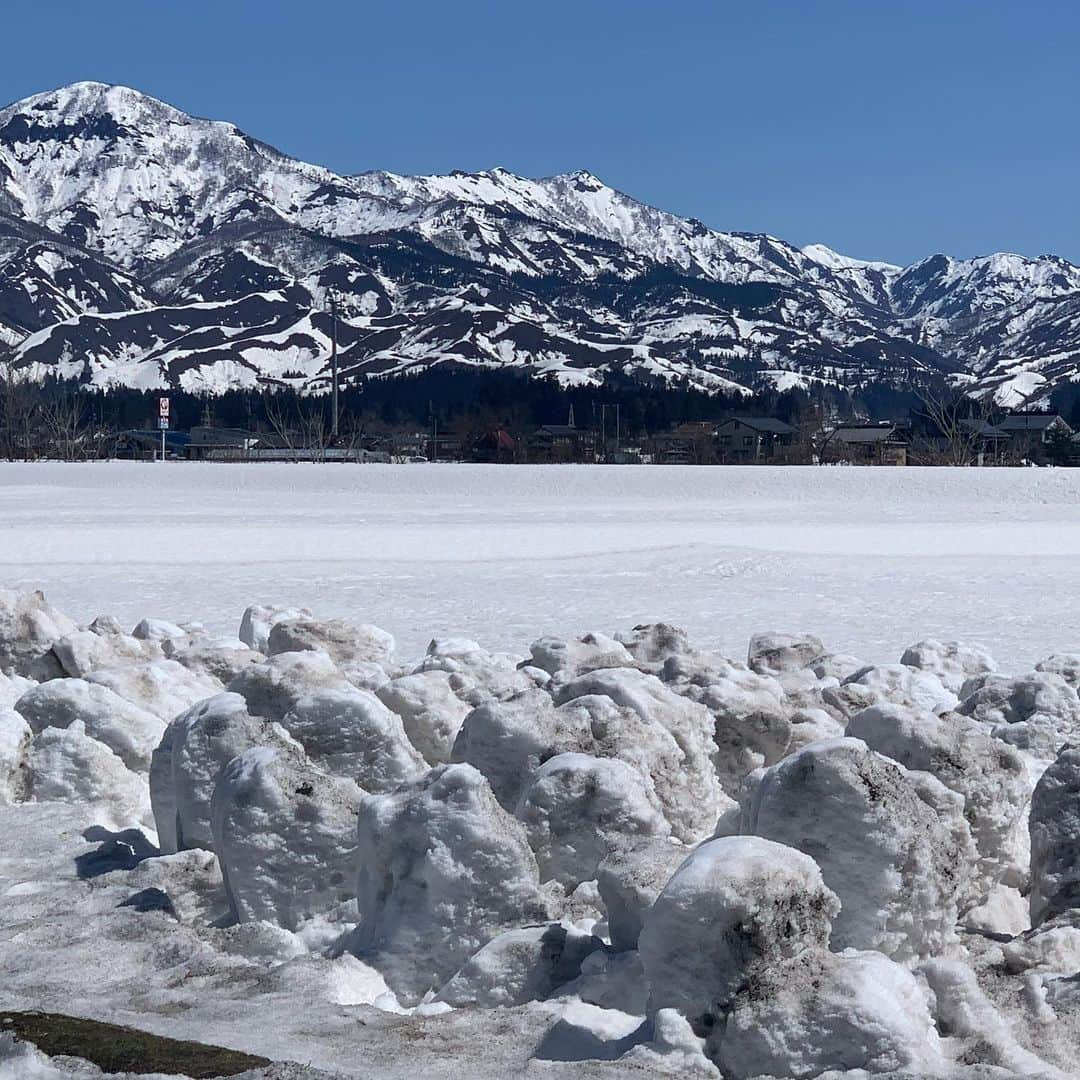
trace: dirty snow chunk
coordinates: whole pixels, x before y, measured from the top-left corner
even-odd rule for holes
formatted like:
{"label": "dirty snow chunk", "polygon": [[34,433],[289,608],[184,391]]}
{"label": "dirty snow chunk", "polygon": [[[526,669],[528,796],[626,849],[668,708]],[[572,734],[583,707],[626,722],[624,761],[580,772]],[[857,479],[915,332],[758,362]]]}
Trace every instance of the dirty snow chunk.
{"label": "dirty snow chunk", "polygon": [[647,1070],[647,1076],[653,1072],[687,1077],[700,1076],[715,1080],[719,1072],[704,1054],[704,1038],[695,1033],[688,1019],[674,1009],[661,1009],[649,1018],[650,1037],[648,1042],[639,1043],[622,1056],[621,1061]]}
{"label": "dirty snow chunk", "polygon": [[432,670],[407,675],[384,683],[376,692],[380,700],[401,718],[410,741],[430,765],[449,762],[456,735],[473,706],[464,698],[473,688],[471,681],[463,675],[439,670]]}
{"label": "dirty snow chunk", "polygon": [[956,833],[962,822],[958,810],[945,818],[923,800],[914,780],[930,781],[937,796],[958,798],[927,774],[911,774],[853,737],[814,743],[765,771],[743,805],[742,831],[769,838],[815,855],[826,883],[844,904],[834,928],[834,947],[871,948],[900,959],[935,954],[953,940],[960,903],[967,893],[974,848],[969,835]]}
{"label": "dirty snow chunk", "polygon": [[671,658],[696,654],[685,631],[678,627],[663,623],[641,624],[634,627],[631,632],[617,635],[617,641],[621,643],[637,664],[645,667],[651,671],[658,672]]}
{"label": "dirty snow chunk", "polygon": [[526,826],[529,842],[536,855],[542,881],[556,880],[568,891],[596,877],[598,866],[620,840],[633,837],[665,837],[671,832],[656,797],[637,770],[620,760],[565,752],[550,759],[539,768],[522,795],[515,814]]}
{"label": "dirty snow chunk", "polygon": [[550,920],[549,905],[539,886],[538,868],[522,825],[500,807],[484,777],[470,765],[443,765],[391,794],[369,795],[360,803],[357,901],[362,916],[354,938],[354,951],[363,959],[371,956],[397,996],[411,1003],[444,983],[474,954],[501,931]]}
{"label": "dirty snow chunk", "polygon": [[1035,928],[1025,929],[1001,948],[1005,966],[1011,974],[1018,974],[1033,970],[1069,977],[1080,971],[1080,910],[1071,910],[1052,917]]}
{"label": "dirty snow chunk", "polygon": [[814,659],[807,667],[820,679],[836,678],[841,684],[852,675],[866,667],[866,663],[859,658],[849,654],[839,654],[827,653]]}
{"label": "dirty snow chunk", "polygon": [[176,722],[167,725],[158,744],[152,752],[148,776],[150,805],[158,836],[158,847],[164,855],[178,853],[177,830],[176,797],[172,761],[173,740],[176,732]]}
{"label": "dirty snow chunk", "polygon": [[648,995],[643,965],[636,950],[614,951],[607,947],[589,953],[581,963],[580,976],[557,989],[552,996],[561,999],[578,999],[585,1003],[606,1009],[611,1009],[637,1016],[646,1015]]}
{"label": "dirty snow chunk", "polygon": [[937,676],[930,672],[897,664],[866,667],[852,674],[836,690],[825,690],[822,695],[826,701],[839,707],[848,715],[860,708],[882,703],[894,703],[940,714],[956,707],[958,700],[956,694],[946,688]]}
{"label": "dirty snow chunk", "polygon": [[715,1031],[706,1041],[707,1051],[726,1076],[735,1080],[763,1076],[811,1077],[833,1070],[864,1070],[869,1074],[943,1075],[949,1067],[932,1020],[927,998],[916,978],[903,967],[876,952],[850,952],[838,955],[814,951],[765,969],[739,997],[722,1030]]}
{"label": "dirty snow chunk", "polygon": [[182,649],[171,652],[170,657],[197,675],[218,681],[222,686],[226,685],[238,674],[249,666],[263,662],[265,657],[237,641],[235,642],[197,642]]}
{"label": "dirty snow chunk", "polygon": [[776,632],[766,632],[753,635],[749,643],[747,663],[751,670],[762,675],[776,675],[804,668],[826,652],[825,646],[817,636],[809,634],[795,634]]}
{"label": "dirty snow chunk", "polygon": [[[581,750],[596,757],[616,758],[634,767],[647,782],[647,788],[654,792],[674,835],[689,843],[711,832],[718,817],[733,802],[714,784],[715,776],[706,774],[698,783],[700,765],[689,736],[681,740],[677,728],[674,732],[657,720],[644,717],[630,707],[618,705],[604,694],[587,694],[564,703],[555,711],[561,740],[570,749],[572,731]],[[683,748],[689,745],[692,753]]]}
{"label": "dirty snow chunk", "polygon": [[303,695],[280,723],[302,746],[314,765],[333,775],[352,779],[367,792],[387,792],[425,772],[427,765],[408,740],[400,718],[371,693],[351,687],[347,689],[326,689]]}
{"label": "dirty snow chunk", "polygon": [[649,984],[650,1009],[676,1008],[702,1030],[723,1019],[741,989],[759,970],[810,949],[828,949],[831,922],[841,904],[824,882],[815,860],[803,853],[759,837],[743,836],[711,840],[699,846],[679,867],[646,914],[638,945]]}
{"label": "dirty snow chunk", "polygon": [[33,733],[23,717],[13,709],[0,707],[0,807],[22,801],[26,796],[27,776],[27,759]]}
{"label": "dirty snow chunk", "polygon": [[214,787],[211,810],[213,841],[233,915],[241,922],[265,920],[294,931],[303,921],[354,896],[356,868],[356,816],[363,793],[353,782],[328,775],[305,761],[302,751],[286,747],[254,746],[234,757],[221,772]]}
{"label": "dirty snow chunk", "polygon": [[845,732],[845,725],[824,709],[800,708],[794,711],[789,718],[791,726],[791,734],[787,750],[788,753],[793,753],[810,743],[832,738],[842,737]]}
{"label": "dirty snow chunk", "polygon": [[16,701],[29,690],[38,685],[36,681],[22,676],[9,676],[0,671],[0,707],[13,707]]}
{"label": "dirty snow chunk", "polygon": [[153,751],[160,741],[166,725],[160,718],[120,696],[106,686],[75,678],[50,680],[35,687],[20,698],[15,706],[36,733],[50,727],[65,728],[78,719],[84,723],[87,734],[105,744],[119,756],[127,767],[137,772],[148,772]]}
{"label": "dirty snow chunk", "polygon": [[117,755],[101,742],[87,735],[83,723],[77,720],[65,728],[47,728],[34,738],[28,757],[28,798],[39,802],[58,801],[91,805],[86,824],[102,824],[119,829],[150,824],[152,820],[146,781],[128,769]]}
{"label": "dirty snow chunk", "polygon": [[268,605],[251,605],[244,611],[238,634],[239,639],[250,648],[263,654],[267,652],[270,632],[275,622],[287,619],[299,619],[312,618],[313,614],[308,608]]}
{"label": "dirty snow chunk", "polygon": [[621,951],[636,950],[644,917],[672,876],[689,854],[689,849],[665,839],[647,838],[621,842],[601,862],[597,871],[597,886],[607,914],[608,930],[613,949]]}
{"label": "dirty snow chunk", "polygon": [[322,652],[303,651],[276,655],[263,662],[248,666],[239,671],[227,686],[228,691],[240,694],[245,699],[252,714],[280,721],[306,694],[327,689],[347,690],[353,687],[327,654]]}
{"label": "dirty snow chunk", "polygon": [[218,680],[192,672],[174,660],[155,660],[138,662],[91,672],[85,677],[88,682],[107,687],[123,698],[167,722],[197,702],[220,692],[223,687]]}
{"label": "dirty snow chunk", "polygon": [[965,913],[963,922],[966,929],[984,934],[1015,936],[1030,928],[1030,918],[1028,901],[1016,887],[998,883],[992,888],[983,902]]}
{"label": "dirty snow chunk", "polygon": [[64,672],[59,660],[52,651],[52,645],[56,640],[77,631],[75,623],[50,605],[41,591],[23,592],[0,588],[0,671],[8,675],[20,675],[40,681],[63,676]]}
{"label": "dirty snow chunk", "polygon": [[507,700],[484,704],[467,714],[452,746],[451,757],[454,762],[470,764],[483,774],[501,806],[511,811],[515,809],[521,793],[540,764],[563,749],[578,748],[559,744],[559,718],[550,697],[546,692],[534,689]]}
{"label": "dirty snow chunk", "polygon": [[543,637],[531,644],[529,665],[553,675],[560,672],[565,672],[572,676],[600,668],[633,666],[634,659],[622,643],[603,634],[589,633],[579,638],[564,639],[556,637]]}
{"label": "dirty snow chunk", "polygon": [[95,670],[114,667],[132,661],[162,658],[162,653],[156,642],[141,641],[130,635],[122,632],[112,633],[85,629],[75,631],[53,642],[53,651],[68,676],[83,677]]}
{"label": "dirty snow chunk", "polygon": [[1044,671],[1013,678],[997,675],[978,676],[966,682],[961,692],[962,700],[956,711],[990,725],[995,736],[1045,761],[1053,760],[1065,744],[1080,737],[1080,699],[1076,690],[1059,674]]}
{"label": "dirty snow chunk", "polygon": [[[563,704],[585,696],[599,695],[608,697],[617,705],[633,710],[644,721],[664,729],[675,741],[683,757],[679,776],[664,778],[653,775],[656,790],[676,835],[685,841],[710,834],[725,800],[712,763],[714,721],[706,708],[677,694],[653,675],[629,668],[612,668],[590,672],[558,687],[555,694],[556,704]],[[664,791],[672,784],[678,784],[678,797],[672,790]],[[674,812],[675,805],[680,805],[682,813]]]}
{"label": "dirty snow chunk", "polygon": [[1070,747],[1064,749],[1042,775],[1032,795],[1029,820],[1031,843],[1031,890],[1029,899],[1032,927],[1057,914],[1080,908],[1080,747]]}
{"label": "dirty snow chunk", "polygon": [[778,761],[787,752],[791,737],[790,708],[785,701],[784,691],[775,678],[758,674],[740,665],[729,663],[695,672],[688,683],[681,682],[672,685],[692,700],[705,706],[712,715],[713,764],[722,785],[729,794],[736,793],[743,777],[754,769]]}
{"label": "dirty snow chunk", "polygon": [[1053,654],[1035,665],[1035,671],[1053,673],[1059,675],[1072,686],[1080,688],[1080,654],[1071,653]]}
{"label": "dirty snow chunk", "polygon": [[318,650],[326,652],[336,663],[357,662],[372,662],[384,664],[392,659],[395,645],[394,638],[388,632],[369,624],[353,625],[341,620],[319,620],[312,618],[290,618],[276,621],[269,632],[267,654],[271,656],[292,652]]}
{"label": "dirty snow chunk", "polygon": [[359,689],[375,692],[381,687],[390,681],[391,676],[381,664],[365,661],[354,661],[339,665],[341,673],[348,682]]}
{"label": "dirty snow chunk", "polygon": [[987,652],[978,646],[957,642],[943,642],[933,639],[925,639],[906,649],[900,660],[901,665],[928,671],[936,675],[944,686],[955,694],[959,694],[965,682],[971,677],[997,671],[997,664]]}
{"label": "dirty snow chunk", "polygon": [[213,853],[199,849],[192,849],[184,852],[167,854],[142,860],[131,870],[123,871],[125,886],[130,887],[133,894],[152,891],[160,900],[162,909],[168,911],[179,921],[206,926],[217,920],[224,914],[222,902],[224,887],[219,861]]}
{"label": "dirty snow chunk", "polygon": [[432,639],[422,662],[414,669],[416,673],[438,670],[467,676],[476,687],[469,697],[470,702],[477,706],[488,699],[505,700],[517,694],[535,688],[536,682],[524,671],[518,669],[522,658],[506,653],[490,653],[470,638]]}
{"label": "dirty snow chunk", "polygon": [[171,743],[170,759],[175,810],[176,845],[179,851],[195,847],[213,850],[213,838],[211,828],[211,799],[219,773],[232,758],[255,745],[299,750],[298,746],[279,725],[260,717],[251,716],[242,697],[233,693],[222,693],[199,703],[178,717],[171,725],[166,737]]}
{"label": "dirty snow chunk", "polygon": [[676,836],[690,841],[710,833],[725,803],[702,747],[690,760],[676,737],[663,725],[615,702],[604,694],[586,694],[555,708],[548,693],[534,689],[503,702],[490,702],[472,711],[463,722],[452,752],[453,760],[471,763],[485,775],[502,807],[513,811],[531,778],[543,763],[561,752],[579,752],[605,758],[617,758],[634,767],[651,786]]}
{"label": "dirty snow chunk", "polygon": [[131,636],[140,640],[162,642],[171,640],[176,641],[187,641],[190,635],[184,628],[172,622],[157,618],[144,618],[132,629]]}
{"label": "dirty snow chunk", "polygon": [[1002,874],[1012,854],[1009,839],[1022,817],[1030,794],[1024,760],[1015,749],[994,738],[976,721],[951,713],[941,716],[887,703],[858,712],[850,719],[846,733],[865,742],[872,749],[910,769],[928,772],[964,798],[964,813],[978,849],[983,880],[979,895],[986,895]]}
{"label": "dirty snow chunk", "polygon": [[1006,1070],[1007,1077],[1023,1076],[1044,1078],[1048,1080],[1063,1080],[1074,1075],[1072,1071],[1067,1073],[1052,1067],[1018,1042],[1013,1030],[1012,1019],[1000,1013],[981,988],[974,971],[960,960],[940,958],[930,960],[920,966],[919,973],[929,986],[935,1008],[937,1024],[943,1030],[947,1030],[958,1049],[968,1058],[983,1064],[975,1076],[987,1075],[986,1065]]}
{"label": "dirty snow chunk", "polygon": [[434,1000],[456,1007],[493,1008],[519,1006],[531,1001],[543,1001],[562,986],[579,977],[583,961],[591,954],[603,949],[602,939],[560,923],[502,932],[485,945],[440,989]]}

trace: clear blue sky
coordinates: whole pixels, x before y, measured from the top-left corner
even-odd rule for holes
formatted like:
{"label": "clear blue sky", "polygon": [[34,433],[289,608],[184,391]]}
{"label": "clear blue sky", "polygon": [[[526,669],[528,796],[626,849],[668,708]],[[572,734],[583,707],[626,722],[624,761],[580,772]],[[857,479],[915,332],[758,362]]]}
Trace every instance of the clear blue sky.
{"label": "clear blue sky", "polygon": [[534,177],[583,167],[638,198],[724,229],[770,232],[796,243],[822,242],[854,256],[908,262],[940,250],[962,257],[1002,249],[1032,255],[1052,251],[1080,262],[1078,106],[1080,102],[1080,5],[1058,1],[764,0],[646,3],[635,0],[386,2],[358,0],[48,1],[5,7],[0,35],[0,101],[8,101],[83,78],[128,84],[200,115],[226,120],[298,157],[349,173],[380,167],[410,173],[500,166]]}

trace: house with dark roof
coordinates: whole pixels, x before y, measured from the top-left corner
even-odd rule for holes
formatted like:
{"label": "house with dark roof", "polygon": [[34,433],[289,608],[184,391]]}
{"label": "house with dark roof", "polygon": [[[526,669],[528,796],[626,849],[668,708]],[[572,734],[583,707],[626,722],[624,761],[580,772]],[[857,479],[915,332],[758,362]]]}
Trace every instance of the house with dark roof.
{"label": "house with dark roof", "polygon": [[902,466],[907,464],[909,437],[907,430],[894,422],[862,424],[844,424],[833,429],[825,438],[822,444],[820,455],[822,463]]}
{"label": "house with dark roof", "polygon": [[1008,457],[1015,461],[1032,461],[1042,464],[1052,459],[1054,445],[1071,438],[1074,433],[1069,424],[1058,413],[1044,412],[1016,412],[1005,416],[996,425],[997,429],[1009,438]]}
{"label": "house with dark roof", "polygon": [[660,433],[654,437],[656,463],[663,464],[710,464],[716,462],[717,424],[713,421],[686,421],[673,427],[668,431]]}
{"label": "house with dark roof", "polygon": [[597,437],[595,432],[577,427],[573,423],[543,425],[536,429],[529,440],[529,460],[544,462],[587,462],[596,460]]}
{"label": "house with dark roof", "polygon": [[797,432],[793,426],[773,417],[735,416],[729,418],[719,425],[716,432],[719,460],[728,463],[764,463],[789,461]]}

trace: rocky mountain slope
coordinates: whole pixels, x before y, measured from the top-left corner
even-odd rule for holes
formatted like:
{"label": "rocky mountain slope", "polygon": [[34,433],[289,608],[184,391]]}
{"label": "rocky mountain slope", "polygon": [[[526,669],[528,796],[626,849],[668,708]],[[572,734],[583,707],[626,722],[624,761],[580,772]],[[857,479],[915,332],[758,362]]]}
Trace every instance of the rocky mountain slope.
{"label": "rocky mountain slope", "polygon": [[802,250],[770,236],[719,232],[638,202],[583,171],[533,181],[502,170],[418,178],[376,171],[349,178],[293,159],[225,123],[200,120],[128,88],[83,82],[0,109],[0,348],[35,378],[54,373],[104,386],[179,387],[200,393],[277,384],[317,390],[327,385],[331,292],[337,293],[343,377],[404,374],[436,365],[521,369],[572,384],[598,383],[610,373],[729,391],[824,383],[850,387],[944,375],[996,392],[1005,404],[1039,404],[1063,381],[1080,379],[1080,269],[1060,258],[1003,255],[960,261],[938,255],[906,268],[849,259],[817,244]]}

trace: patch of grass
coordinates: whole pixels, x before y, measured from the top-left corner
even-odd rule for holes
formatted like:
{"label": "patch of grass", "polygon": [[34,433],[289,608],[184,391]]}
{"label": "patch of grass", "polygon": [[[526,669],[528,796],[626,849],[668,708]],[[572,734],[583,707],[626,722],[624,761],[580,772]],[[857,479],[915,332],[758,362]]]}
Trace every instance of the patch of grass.
{"label": "patch of grass", "polygon": [[122,1026],[52,1013],[0,1011],[0,1030],[12,1033],[20,1039],[35,1044],[44,1054],[78,1057],[91,1062],[107,1072],[156,1073],[179,1073],[197,1080],[213,1080],[271,1064],[268,1059],[202,1043],[177,1040]]}

